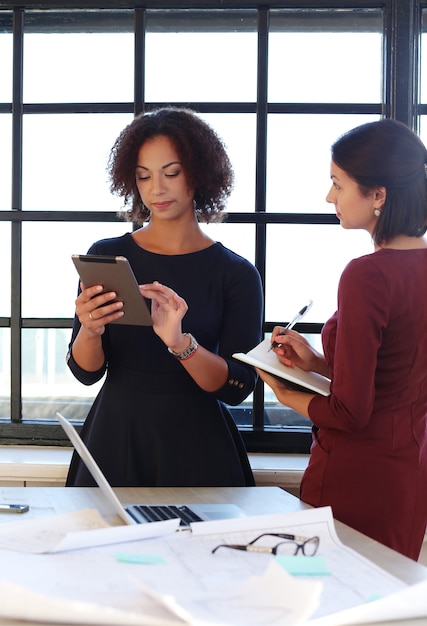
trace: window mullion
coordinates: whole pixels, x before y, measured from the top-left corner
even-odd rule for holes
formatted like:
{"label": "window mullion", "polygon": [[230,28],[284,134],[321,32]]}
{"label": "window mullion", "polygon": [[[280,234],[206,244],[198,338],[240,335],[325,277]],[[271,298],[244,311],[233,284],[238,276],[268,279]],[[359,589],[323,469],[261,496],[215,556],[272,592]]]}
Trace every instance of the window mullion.
{"label": "window mullion", "polygon": [[[12,422],[22,422],[22,370],[21,301],[22,285],[21,266],[22,244],[22,222],[18,220],[12,222],[11,229],[11,334],[11,416]],[[13,65],[12,144],[12,211],[22,211],[22,145],[23,123],[23,49],[24,11],[17,8],[14,12],[13,21]]]}
{"label": "window mullion", "polygon": [[134,114],[137,115],[144,110],[145,98],[145,45],[146,23],[146,13],[145,9],[136,8],[134,18],[135,37],[134,68]]}
{"label": "window mullion", "polygon": [[[256,149],[256,188],[255,211],[265,213],[266,207],[267,145],[268,84],[268,43],[269,21],[269,9],[261,8],[258,12],[258,29],[257,106]],[[256,232],[256,239],[255,262],[260,273],[262,282],[265,286],[266,224],[257,223],[255,228]],[[253,396],[253,409],[252,424],[254,428],[264,428],[264,384],[259,380],[255,388]]]}
{"label": "window mullion", "polygon": [[416,34],[416,4],[414,0],[401,0],[392,3],[390,29],[391,42],[390,51],[390,67],[391,71],[390,78],[390,102],[391,108],[389,116],[406,124],[411,128],[415,128],[415,116],[416,112],[414,106],[415,74],[415,62],[417,45]]}

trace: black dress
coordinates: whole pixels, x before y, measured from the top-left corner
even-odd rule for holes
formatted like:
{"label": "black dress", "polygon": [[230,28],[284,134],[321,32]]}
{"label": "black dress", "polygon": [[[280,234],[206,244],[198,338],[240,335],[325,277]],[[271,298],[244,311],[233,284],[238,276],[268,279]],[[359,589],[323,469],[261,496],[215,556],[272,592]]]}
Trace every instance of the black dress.
{"label": "black dress", "polygon": [[[129,232],[121,237],[99,241],[90,248],[89,254],[120,255],[128,258],[139,284],[150,283],[156,280],[173,289],[186,300],[189,308],[182,322],[183,332],[191,332],[203,347],[224,357],[228,362],[229,374],[226,384],[214,394],[202,391],[150,327],[109,324],[102,338],[106,360],[103,368],[96,372],[83,371],[70,355],[73,341],[80,328],[79,320],[75,318],[68,360],[69,367],[78,380],[87,385],[99,381],[106,371],[106,379],[85,421],[81,435],[112,486],[242,486],[255,484],[241,437],[225,404],[238,405],[253,391],[257,375],[252,368],[232,358],[233,352],[246,352],[260,342],[262,323],[262,292],[259,274],[249,262],[218,243],[198,252],[180,255],[162,255],[149,252],[138,246]],[[74,452],[67,480],[67,486],[91,486],[95,483],[78,455]]]}

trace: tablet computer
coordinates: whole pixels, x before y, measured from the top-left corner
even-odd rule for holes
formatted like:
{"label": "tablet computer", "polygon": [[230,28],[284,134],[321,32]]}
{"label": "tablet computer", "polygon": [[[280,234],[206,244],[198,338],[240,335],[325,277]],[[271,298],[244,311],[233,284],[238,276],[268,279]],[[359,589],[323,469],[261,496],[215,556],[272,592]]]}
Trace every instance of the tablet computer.
{"label": "tablet computer", "polygon": [[114,301],[123,301],[124,315],[110,323],[128,325],[143,325],[148,326],[152,325],[151,315],[146,302],[139,289],[137,281],[128,260],[122,256],[82,255],[73,254],[72,260],[82,281],[86,288],[96,285],[103,285],[103,292],[114,291],[117,295]]}

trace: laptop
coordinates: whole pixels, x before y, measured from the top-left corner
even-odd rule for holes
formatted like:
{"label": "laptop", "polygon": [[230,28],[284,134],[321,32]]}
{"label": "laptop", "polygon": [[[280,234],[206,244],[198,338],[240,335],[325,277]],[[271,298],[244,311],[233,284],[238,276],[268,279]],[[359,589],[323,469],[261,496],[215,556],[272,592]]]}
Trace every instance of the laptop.
{"label": "laptop", "polygon": [[96,483],[110,503],[113,509],[126,524],[138,524],[177,518],[181,519],[179,530],[188,529],[192,522],[210,521],[241,517],[246,515],[238,506],[231,504],[206,503],[200,504],[158,504],[154,505],[140,504],[122,504],[119,500],[100,468],[75,428],[64,416],[57,412],[56,414],[60,423],[75,449],[90,472]]}

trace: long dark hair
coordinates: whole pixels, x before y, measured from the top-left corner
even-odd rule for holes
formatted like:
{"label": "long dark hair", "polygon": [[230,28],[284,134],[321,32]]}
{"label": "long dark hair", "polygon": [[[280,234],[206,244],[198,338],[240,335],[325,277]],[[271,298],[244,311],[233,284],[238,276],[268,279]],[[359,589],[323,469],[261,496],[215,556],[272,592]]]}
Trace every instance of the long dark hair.
{"label": "long dark hair", "polygon": [[362,193],[366,194],[376,187],[386,187],[386,199],[372,235],[375,243],[380,244],[389,242],[398,235],[403,234],[416,237],[423,235],[427,229],[427,183],[426,176],[427,150],[417,135],[402,123],[389,119],[385,119],[359,126],[341,136],[332,146],[332,160],[359,184]]}

